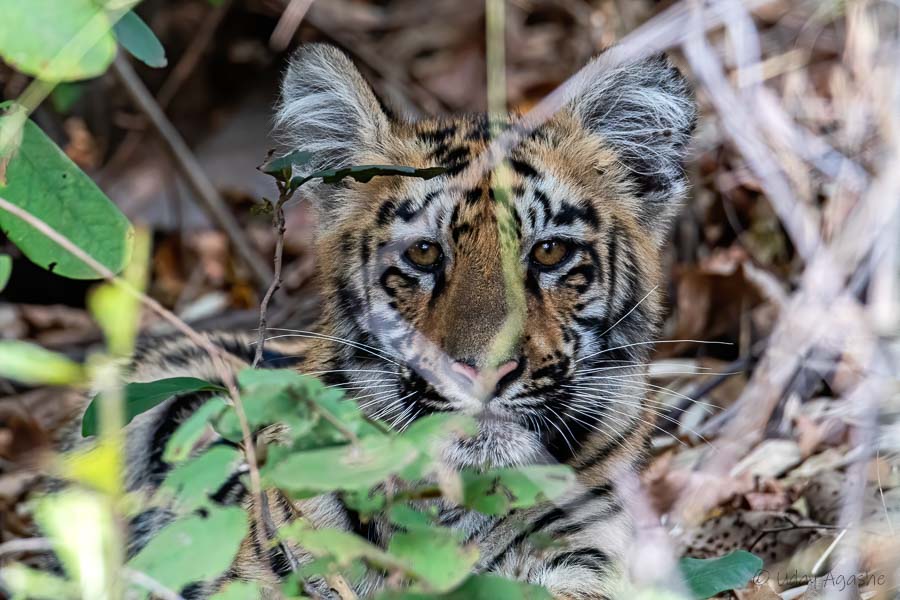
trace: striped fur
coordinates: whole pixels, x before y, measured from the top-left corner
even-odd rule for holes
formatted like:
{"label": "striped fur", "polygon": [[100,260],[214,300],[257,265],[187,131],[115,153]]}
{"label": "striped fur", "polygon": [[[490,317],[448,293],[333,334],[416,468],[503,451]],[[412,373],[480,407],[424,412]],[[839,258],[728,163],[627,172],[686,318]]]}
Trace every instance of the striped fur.
{"label": "striped fur", "polygon": [[[489,124],[484,115],[408,122],[389,117],[347,57],[330,47],[312,45],[299,51],[287,70],[275,128],[288,146],[317,152],[324,158],[310,168],[351,164],[393,164],[448,167],[447,174],[431,180],[386,177],[311,191],[319,213],[318,247],[324,315],[315,333],[272,331],[263,367],[294,367],[347,390],[367,413],[399,429],[432,412],[459,412],[479,418],[479,433],[448,445],[444,459],[453,467],[504,466],[561,462],[575,467],[580,485],[562,500],[495,520],[442,502],[440,519],[480,545],[479,571],[499,573],[547,586],[558,598],[595,599],[614,597],[631,528],[616,482],[640,469],[655,410],[643,400],[643,366],[660,317],[660,251],[674,208],[686,192],[681,162],[694,120],[693,102],[680,75],[661,57],[618,70],[593,83],[566,108],[515,147],[508,158],[512,178],[507,205],[497,201],[493,176],[465,168],[488,144]],[[133,488],[157,485],[168,467],[160,459],[162,446],[177,424],[202,401],[202,397],[172,398],[136,421],[130,439]],[[269,509],[280,524],[302,513],[317,523],[353,529],[383,546],[391,534],[386,523],[364,524],[332,496],[292,503],[272,492]],[[144,380],[179,374],[215,378],[202,352],[180,339],[162,340],[138,357],[135,379]],[[279,550],[264,550],[251,535],[228,576],[274,582],[290,568]],[[418,239],[440,245],[444,262],[432,272],[422,271],[403,254]],[[560,239],[570,252],[558,266],[543,269],[529,254],[537,243]],[[253,347],[245,336],[218,336],[237,361],[249,362]],[[225,503],[247,501],[239,474],[216,497]],[[156,514],[137,524],[136,549],[168,515]],[[373,573],[357,590],[365,595],[380,586],[380,577]],[[479,374],[474,383],[459,375],[461,366]],[[532,542],[543,535],[555,543],[541,546]],[[195,586],[192,597],[203,597],[207,589]],[[504,268],[500,256],[513,256]]]}

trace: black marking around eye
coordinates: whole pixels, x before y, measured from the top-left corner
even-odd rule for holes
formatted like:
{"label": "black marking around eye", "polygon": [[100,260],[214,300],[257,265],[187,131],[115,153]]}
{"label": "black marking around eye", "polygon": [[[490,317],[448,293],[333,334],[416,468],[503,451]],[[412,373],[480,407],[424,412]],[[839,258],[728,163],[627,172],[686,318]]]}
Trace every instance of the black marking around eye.
{"label": "black marking around eye", "polygon": [[553,218],[553,223],[558,226],[567,225],[571,225],[576,220],[581,221],[596,230],[599,226],[599,220],[596,211],[593,206],[580,207],[564,200],[561,204],[561,209]]}
{"label": "black marking around eye", "polygon": [[433,306],[446,288],[446,278],[444,269],[438,269],[434,274],[434,283],[428,305]]}
{"label": "black marking around eye", "polygon": [[[419,282],[418,278],[408,275],[396,266],[389,266],[382,274],[379,280],[381,286],[390,297],[395,297],[399,288],[414,289],[418,287]],[[398,285],[393,283],[399,280]]]}
{"label": "black marking around eye", "polygon": [[526,272],[525,287],[526,291],[530,293],[538,299],[542,299],[542,292],[537,273],[532,269],[528,269]]}
{"label": "black marking around eye", "polygon": [[[583,263],[572,268],[558,279],[557,285],[569,287],[576,290],[579,294],[587,291],[593,283],[595,278],[594,273],[595,269],[594,265],[587,263]],[[579,283],[573,283],[578,277],[583,278],[583,282]]]}
{"label": "black marking around eye", "polygon": [[523,160],[511,158],[509,162],[514,171],[523,177],[532,178],[538,178],[539,175],[535,168],[529,163]]}

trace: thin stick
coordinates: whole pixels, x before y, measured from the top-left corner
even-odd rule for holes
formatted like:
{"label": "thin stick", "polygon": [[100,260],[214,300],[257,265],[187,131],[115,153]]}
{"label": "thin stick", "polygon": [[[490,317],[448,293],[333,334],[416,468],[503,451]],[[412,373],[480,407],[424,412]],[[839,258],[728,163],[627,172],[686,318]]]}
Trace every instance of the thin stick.
{"label": "thin stick", "polygon": [[122,572],[130,582],[150,592],[155,596],[163,600],[185,600],[182,596],[165,586],[155,579],[143,572],[132,569],[127,567],[123,567]]}
{"label": "thin stick", "polygon": [[273,274],[246,237],[237,221],[228,209],[215,187],[206,175],[202,167],[179,133],[171,123],[125,57],[119,53],[112,65],[112,69],[135,104],[146,116],[160,137],[187,182],[194,192],[202,207],[215,224],[219,226],[228,237],[235,248],[236,253],[249,268],[257,282],[262,286],[267,285],[272,278]]}
{"label": "thin stick", "polygon": [[47,538],[26,538],[10,540],[0,544],[0,558],[10,554],[37,553],[49,552],[53,550],[53,544],[51,540]]}
{"label": "thin stick", "polygon": [[274,259],[274,276],[261,303],[258,327],[258,335],[254,359],[252,365],[254,369],[260,362],[263,355],[267,322],[268,305],[272,297],[280,288],[282,284],[282,270],[284,238],[286,230],[283,206],[293,195],[289,184],[278,182],[280,197],[274,207],[273,223],[276,233],[276,245]]}

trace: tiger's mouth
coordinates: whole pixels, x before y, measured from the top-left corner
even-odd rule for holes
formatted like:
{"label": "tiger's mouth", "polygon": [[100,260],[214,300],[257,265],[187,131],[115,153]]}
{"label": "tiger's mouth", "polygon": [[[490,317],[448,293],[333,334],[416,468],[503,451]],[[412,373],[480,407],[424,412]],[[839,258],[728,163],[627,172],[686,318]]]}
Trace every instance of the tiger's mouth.
{"label": "tiger's mouth", "polygon": [[519,466],[547,462],[552,460],[538,435],[517,421],[507,418],[498,418],[494,416],[483,416],[476,419],[478,429],[474,435],[452,439],[445,447],[442,458],[450,466],[457,469],[468,468],[497,468]]}

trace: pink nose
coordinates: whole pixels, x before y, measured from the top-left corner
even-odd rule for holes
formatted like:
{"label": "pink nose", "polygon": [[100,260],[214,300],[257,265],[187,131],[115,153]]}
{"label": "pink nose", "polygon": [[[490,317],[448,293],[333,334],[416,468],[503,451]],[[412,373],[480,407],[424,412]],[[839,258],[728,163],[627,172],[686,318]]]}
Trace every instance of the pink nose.
{"label": "pink nose", "polygon": [[508,374],[515,370],[519,364],[517,360],[511,360],[499,366],[496,370],[488,369],[488,373],[484,373],[476,367],[469,364],[458,361],[453,362],[451,366],[451,370],[464,376],[472,383],[474,383],[486,375],[492,374],[494,381],[499,381]]}

